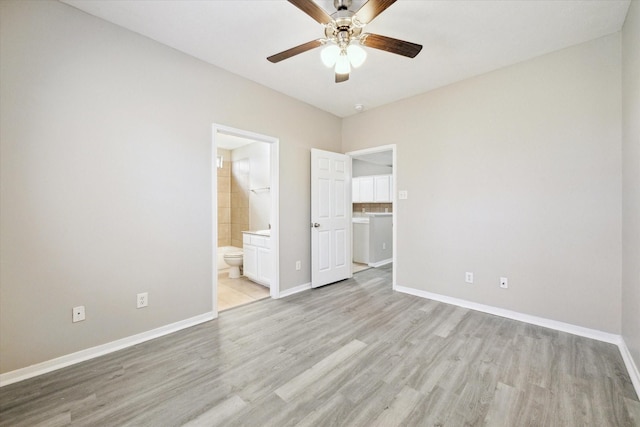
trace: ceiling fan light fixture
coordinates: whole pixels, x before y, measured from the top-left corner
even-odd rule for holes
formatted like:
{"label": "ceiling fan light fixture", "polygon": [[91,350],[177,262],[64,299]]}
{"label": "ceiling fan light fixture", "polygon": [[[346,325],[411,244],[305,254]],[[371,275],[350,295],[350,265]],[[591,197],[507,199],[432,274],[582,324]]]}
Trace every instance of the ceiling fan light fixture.
{"label": "ceiling fan light fixture", "polygon": [[358,68],[363,64],[366,59],[367,55],[366,51],[357,45],[351,44],[347,48],[347,54],[351,64],[354,68]]}
{"label": "ceiling fan light fixture", "polygon": [[334,0],[335,13],[329,15],[322,7],[317,4],[317,0],[287,0],[292,4],[324,27],[324,37],[304,43],[266,58],[269,62],[276,63],[316,48],[325,46],[320,55],[324,65],[335,70],[335,82],[339,83],[347,81],[352,68],[360,67],[365,61],[368,53],[361,47],[371,48],[411,58],[415,57],[422,50],[422,45],[377,34],[364,32],[364,27],[398,0],[359,0],[363,2],[356,11],[350,10],[353,0]]}
{"label": "ceiling fan light fixture", "polygon": [[332,44],[324,48],[321,52],[321,59],[324,65],[329,68],[334,67],[337,61],[340,54],[340,48],[336,45]]}
{"label": "ceiling fan light fixture", "polygon": [[338,74],[349,74],[351,70],[349,69],[351,68],[349,59],[346,53],[340,53],[340,54],[337,59],[335,66],[335,73]]}

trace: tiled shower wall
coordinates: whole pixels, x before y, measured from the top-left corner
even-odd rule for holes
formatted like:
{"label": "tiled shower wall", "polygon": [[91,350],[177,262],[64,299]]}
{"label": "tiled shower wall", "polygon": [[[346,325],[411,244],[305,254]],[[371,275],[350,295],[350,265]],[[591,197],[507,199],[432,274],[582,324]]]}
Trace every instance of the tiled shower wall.
{"label": "tiled shower wall", "polygon": [[250,229],[249,222],[249,190],[250,182],[249,178],[250,170],[250,163],[248,158],[246,159],[238,160],[231,162],[231,185],[230,189],[231,203],[231,245],[236,247],[243,248],[242,231],[246,231]]}
{"label": "tiled shower wall", "polygon": [[229,150],[219,148],[217,151],[217,156],[223,156],[223,168],[217,168],[217,177],[218,181],[217,186],[218,212],[218,247],[231,245],[231,157]]}

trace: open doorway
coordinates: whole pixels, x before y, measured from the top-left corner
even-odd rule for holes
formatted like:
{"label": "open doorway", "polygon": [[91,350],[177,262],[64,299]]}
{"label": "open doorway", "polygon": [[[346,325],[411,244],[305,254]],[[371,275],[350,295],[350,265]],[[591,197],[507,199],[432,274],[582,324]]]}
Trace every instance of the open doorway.
{"label": "open doorway", "polygon": [[279,294],[278,263],[279,254],[278,233],[278,139],[242,130],[214,124],[212,144],[213,236],[213,305],[216,315],[220,311],[267,297],[277,298]]}
{"label": "open doorway", "polygon": [[392,279],[394,288],[396,281],[395,269],[396,225],[397,202],[396,197],[396,144],[378,147],[345,153],[352,158],[352,239],[353,273],[371,268],[393,268]]}

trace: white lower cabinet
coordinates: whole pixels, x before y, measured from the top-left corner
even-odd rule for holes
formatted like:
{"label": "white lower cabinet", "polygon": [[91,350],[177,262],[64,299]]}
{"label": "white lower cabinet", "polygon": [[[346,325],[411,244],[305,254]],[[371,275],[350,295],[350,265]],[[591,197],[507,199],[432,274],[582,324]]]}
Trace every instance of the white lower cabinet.
{"label": "white lower cabinet", "polygon": [[243,233],[243,272],[244,276],[257,283],[270,287],[272,272],[272,268],[270,244],[270,236],[257,235],[249,233]]}
{"label": "white lower cabinet", "polygon": [[352,254],[354,262],[368,264],[369,262],[369,222],[353,222],[352,235],[353,241],[352,248],[353,252]]}
{"label": "white lower cabinet", "polygon": [[254,246],[245,243],[243,246],[243,275],[249,278],[253,278],[257,277],[257,248]]}
{"label": "white lower cabinet", "polygon": [[262,248],[257,248],[257,281],[265,286],[270,287],[271,279],[272,262],[271,261],[271,253],[270,249]]}

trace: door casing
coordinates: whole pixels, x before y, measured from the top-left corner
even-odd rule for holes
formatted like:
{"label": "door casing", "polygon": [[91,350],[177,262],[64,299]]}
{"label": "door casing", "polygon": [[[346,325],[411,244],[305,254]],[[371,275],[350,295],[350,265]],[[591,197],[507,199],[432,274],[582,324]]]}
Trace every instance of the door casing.
{"label": "door casing", "polygon": [[218,124],[212,124],[212,156],[211,160],[212,174],[212,213],[213,247],[212,270],[213,274],[212,281],[212,304],[214,317],[218,317],[217,287],[218,289],[217,264],[218,249],[217,251],[218,233],[217,227],[218,219],[217,192],[217,171],[215,167],[218,147],[217,136],[221,134],[230,135],[251,140],[270,144],[270,175],[271,209],[270,215],[271,233],[270,239],[272,255],[272,282],[270,288],[270,297],[279,298],[279,213],[279,138]]}
{"label": "door casing", "polygon": [[387,151],[392,151],[392,202],[393,206],[392,225],[393,255],[392,253],[392,288],[396,290],[397,262],[397,219],[400,208],[398,204],[397,193],[397,151],[396,143],[387,145],[352,151],[345,153],[352,158],[356,158],[362,155]]}

